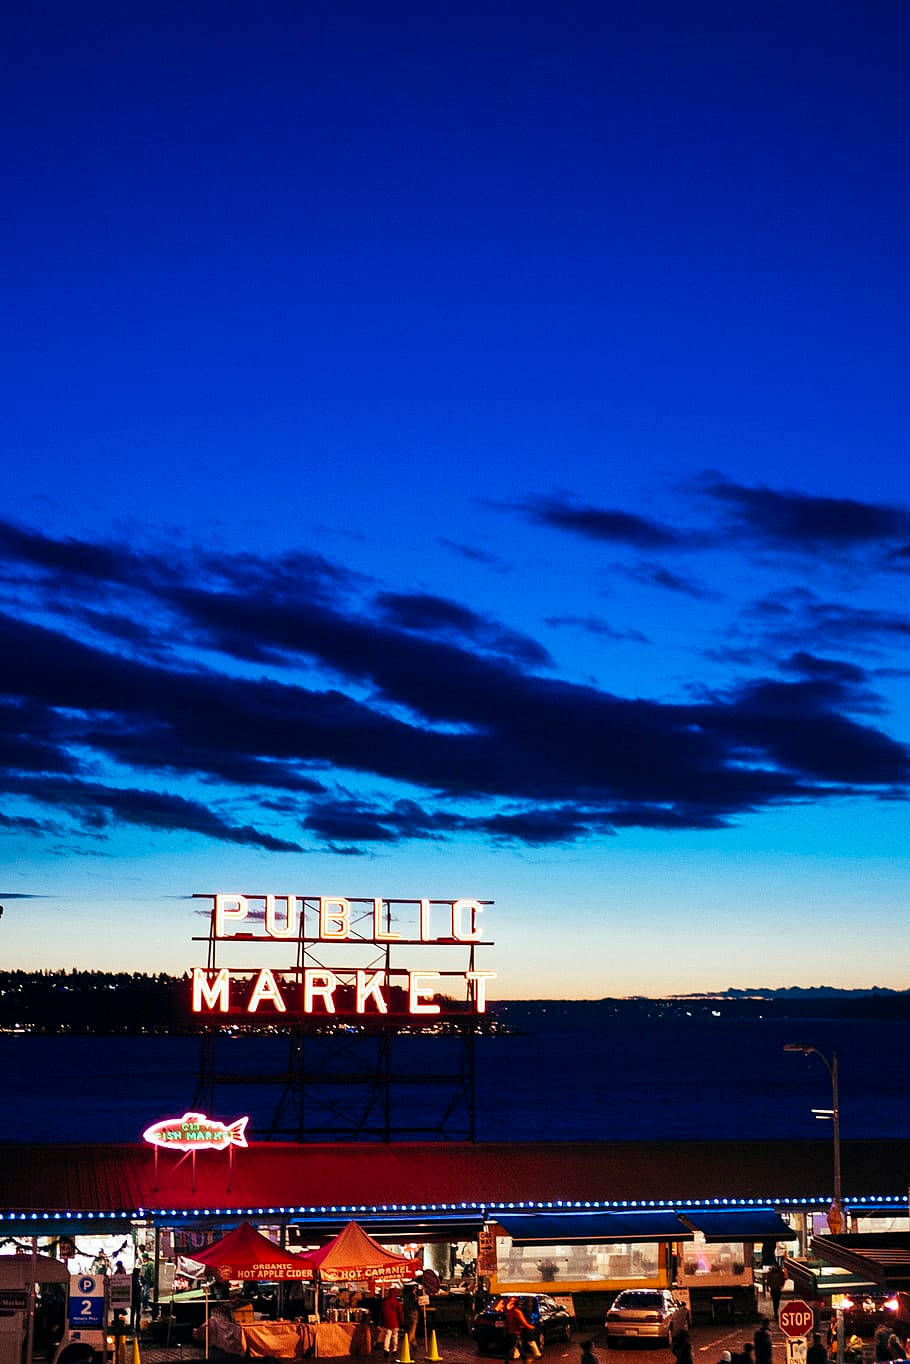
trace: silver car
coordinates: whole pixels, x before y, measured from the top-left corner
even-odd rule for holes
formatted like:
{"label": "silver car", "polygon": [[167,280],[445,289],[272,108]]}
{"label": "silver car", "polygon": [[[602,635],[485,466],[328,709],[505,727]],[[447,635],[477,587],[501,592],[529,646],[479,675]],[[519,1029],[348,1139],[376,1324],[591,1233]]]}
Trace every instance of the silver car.
{"label": "silver car", "polygon": [[669,1289],[642,1289],[622,1290],[614,1300],[607,1313],[605,1324],[609,1345],[614,1339],[633,1338],[648,1338],[671,1344],[678,1333],[689,1328],[689,1313],[685,1303],[677,1299]]}

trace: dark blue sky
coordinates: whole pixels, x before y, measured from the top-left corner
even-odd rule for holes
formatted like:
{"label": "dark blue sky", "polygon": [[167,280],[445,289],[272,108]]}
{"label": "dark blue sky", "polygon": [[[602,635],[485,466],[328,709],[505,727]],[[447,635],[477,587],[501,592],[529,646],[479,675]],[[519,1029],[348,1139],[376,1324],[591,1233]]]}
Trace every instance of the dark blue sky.
{"label": "dark blue sky", "polygon": [[906,984],[904,962],[887,946],[901,934],[907,878],[909,476],[907,470],[908,15],[904,5],[533,5],[214,5],[29,7],[8,18],[1,99],[5,140],[3,408],[7,475],[0,507],[2,820],[8,843],[6,954],[25,964],[182,965],[193,923],[180,895],[212,889],[495,898],[501,994],[604,994],[766,983]]}

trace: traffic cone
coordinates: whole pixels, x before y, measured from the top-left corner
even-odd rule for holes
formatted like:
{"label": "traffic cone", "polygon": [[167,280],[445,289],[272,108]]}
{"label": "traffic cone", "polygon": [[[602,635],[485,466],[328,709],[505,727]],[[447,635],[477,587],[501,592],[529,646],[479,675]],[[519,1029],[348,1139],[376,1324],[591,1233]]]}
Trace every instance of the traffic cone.
{"label": "traffic cone", "polygon": [[132,1360],[132,1364],[142,1364],[139,1346],[138,1334],[133,1337]]}
{"label": "traffic cone", "polygon": [[430,1336],[430,1347],[426,1359],[431,1364],[435,1364],[442,1359],[438,1351],[436,1333],[433,1329]]}
{"label": "traffic cone", "polygon": [[413,1364],[410,1348],[409,1338],[406,1332],[402,1332],[402,1339],[399,1354],[399,1364]]}

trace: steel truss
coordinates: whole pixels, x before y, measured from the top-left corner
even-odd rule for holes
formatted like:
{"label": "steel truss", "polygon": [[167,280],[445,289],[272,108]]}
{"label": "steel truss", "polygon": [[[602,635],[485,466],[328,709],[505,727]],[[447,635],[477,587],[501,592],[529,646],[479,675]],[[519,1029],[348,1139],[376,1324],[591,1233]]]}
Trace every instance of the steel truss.
{"label": "steel truss", "polygon": [[[350,904],[357,907],[348,942],[366,954],[359,964],[366,970],[380,971],[389,985],[408,973],[398,958],[406,949],[445,949],[449,960],[460,951],[461,969],[439,971],[440,976],[462,979],[466,997],[455,1006],[463,1011],[421,1020],[391,1008],[387,1015],[333,1016],[323,1013],[288,1022],[269,1016],[268,1029],[287,1038],[286,1066],[282,1071],[253,1073],[226,1066],[234,1036],[263,1030],[263,1017],[204,1025],[195,1106],[212,1115],[223,1108],[229,1092],[254,1087],[274,1093],[267,1122],[251,1115],[249,1133],[261,1140],[305,1142],[320,1141],[475,1140],[475,1043],[484,1021],[476,1012],[477,987],[465,974],[475,970],[476,948],[494,945],[486,941],[435,941],[430,944],[414,938],[377,942],[364,928],[373,928],[373,902],[351,897]],[[306,932],[319,897],[301,897],[300,927],[295,942],[295,964],[274,969],[277,976],[301,980],[306,969],[330,970],[340,979],[353,976],[353,969],[328,963],[323,956],[338,947]],[[217,934],[213,896],[209,934],[194,940],[207,942],[207,971],[210,977],[223,965],[219,950],[223,944],[239,942],[236,934]],[[415,901],[383,900],[386,929],[391,932],[395,906],[414,906]],[[276,943],[268,934],[243,934],[242,945]],[[256,970],[232,967],[252,977]],[[433,901],[433,905],[452,905],[454,901]]]}

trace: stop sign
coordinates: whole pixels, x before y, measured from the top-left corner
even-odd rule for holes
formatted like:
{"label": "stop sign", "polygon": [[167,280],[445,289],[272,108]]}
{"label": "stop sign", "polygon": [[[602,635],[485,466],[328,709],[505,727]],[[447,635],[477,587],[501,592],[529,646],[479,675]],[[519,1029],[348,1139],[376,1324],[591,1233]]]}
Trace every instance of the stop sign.
{"label": "stop sign", "polygon": [[780,1306],[778,1318],[778,1324],[785,1335],[792,1338],[808,1336],[812,1332],[814,1325],[814,1312],[811,1306],[801,1299],[794,1299]]}

